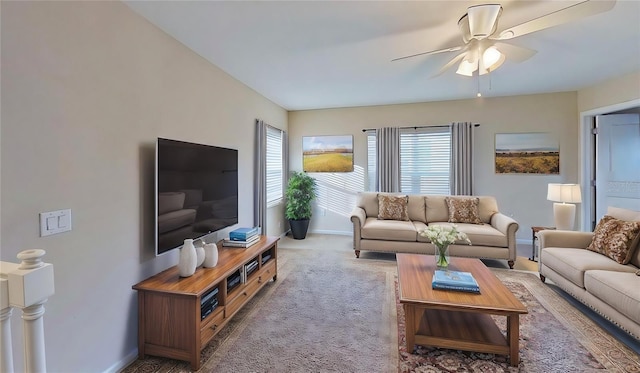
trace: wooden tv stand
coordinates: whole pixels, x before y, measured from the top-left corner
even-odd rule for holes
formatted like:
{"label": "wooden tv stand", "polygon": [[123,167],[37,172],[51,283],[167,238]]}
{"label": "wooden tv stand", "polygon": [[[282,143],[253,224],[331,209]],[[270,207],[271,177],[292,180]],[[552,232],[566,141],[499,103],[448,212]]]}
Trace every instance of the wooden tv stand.
{"label": "wooden tv stand", "polygon": [[[193,370],[200,369],[201,350],[236,313],[271,279],[277,280],[277,244],[278,238],[262,236],[259,242],[248,248],[227,248],[218,243],[219,259],[217,266],[212,268],[198,268],[193,276],[185,278],[179,277],[176,265],[133,286],[138,292],[138,342],[139,356],[142,360],[147,354],[189,361]],[[211,313],[201,319],[201,299],[205,296],[215,293],[216,288],[218,304]],[[244,280],[228,290],[227,285],[234,283],[233,279],[249,264],[256,260],[258,264],[256,269],[249,273]]]}

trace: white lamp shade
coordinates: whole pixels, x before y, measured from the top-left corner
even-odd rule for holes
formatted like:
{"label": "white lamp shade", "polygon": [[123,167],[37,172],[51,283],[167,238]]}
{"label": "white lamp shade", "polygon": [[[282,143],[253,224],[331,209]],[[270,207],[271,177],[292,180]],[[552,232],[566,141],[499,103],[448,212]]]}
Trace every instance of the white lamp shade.
{"label": "white lamp shade", "polygon": [[570,203],[581,203],[581,190],[579,184],[569,184],[549,183],[548,188],[547,199],[551,201],[557,202]]}
{"label": "white lamp shade", "polygon": [[472,76],[475,71],[477,70],[478,66],[477,61],[471,61],[467,59],[464,59],[460,64],[456,73],[462,75],[468,76]]}
{"label": "white lamp shade", "polygon": [[506,58],[507,57],[495,48],[496,47],[491,46],[485,50],[479,63],[479,72],[481,76],[487,73],[495,70],[503,64]]}

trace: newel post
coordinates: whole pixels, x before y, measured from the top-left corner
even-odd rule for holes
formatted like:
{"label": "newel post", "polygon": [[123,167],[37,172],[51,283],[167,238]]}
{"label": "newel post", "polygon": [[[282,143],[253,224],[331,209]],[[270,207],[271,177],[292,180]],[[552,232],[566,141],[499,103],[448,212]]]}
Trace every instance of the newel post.
{"label": "newel post", "polygon": [[[11,336],[11,323],[10,319],[12,314],[12,308],[9,304],[8,287],[8,280],[4,277],[0,279],[0,372],[14,372],[13,363],[13,356]],[[4,266],[2,266],[3,272],[4,270]]]}
{"label": "newel post", "polygon": [[17,256],[22,262],[13,270],[7,274],[9,289],[9,304],[14,307],[21,308],[23,321],[25,368],[26,372],[46,372],[46,365],[43,316],[45,312],[43,305],[54,292],[54,280],[53,265],[42,262],[42,258],[45,254],[44,250],[34,249],[20,252]]}

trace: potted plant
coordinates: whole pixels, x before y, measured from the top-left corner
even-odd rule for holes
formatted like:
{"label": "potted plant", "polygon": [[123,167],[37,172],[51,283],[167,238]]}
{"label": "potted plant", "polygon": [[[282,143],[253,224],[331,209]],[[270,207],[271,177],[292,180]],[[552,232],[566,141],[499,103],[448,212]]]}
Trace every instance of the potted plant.
{"label": "potted plant", "polygon": [[285,215],[289,222],[291,229],[292,235],[294,239],[305,239],[308,228],[310,219],[312,215],[312,208],[311,204],[316,196],[316,180],[303,172],[298,172],[294,171],[289,179],[285,193],[286,200]]}

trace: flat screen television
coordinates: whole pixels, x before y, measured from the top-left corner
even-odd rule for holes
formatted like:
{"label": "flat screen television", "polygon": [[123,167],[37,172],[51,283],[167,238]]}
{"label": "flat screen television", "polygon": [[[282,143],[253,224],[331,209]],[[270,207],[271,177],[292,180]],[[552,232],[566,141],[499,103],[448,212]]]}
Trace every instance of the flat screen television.
{"label": "flat screen television", "polygon": [[155,176],[156,256],[180,247],[186,239],[190,238],[196,240],[221,229],[238,223],[238,150],[162,138],[158,138],[156,145],[156,169]]}

